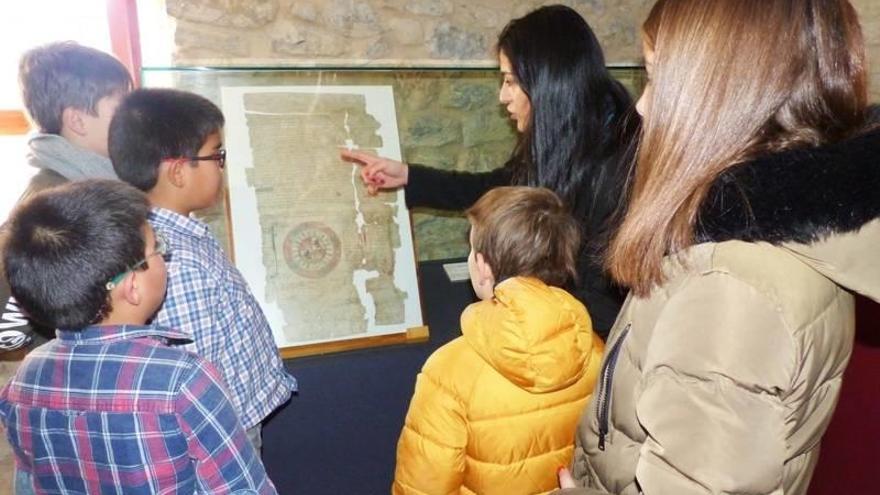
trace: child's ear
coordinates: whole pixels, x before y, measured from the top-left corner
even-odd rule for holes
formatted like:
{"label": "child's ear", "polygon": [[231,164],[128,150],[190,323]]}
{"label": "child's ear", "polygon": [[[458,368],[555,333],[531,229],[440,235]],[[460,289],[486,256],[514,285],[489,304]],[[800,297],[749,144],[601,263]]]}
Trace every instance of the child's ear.
{"label": "child's ear", "polygon": [[125,276],[112,290],[111,298],[124,300],[128,305],[135,306],[139,305],[141,299],[136,278],[136,272],[128,272]]}
{"label": "child's ear", "polygon": [[484,256],[480,253],[476,253],[475,256],[476,266],[480,284],[485,284],[494,289],[495,279],[492,268],[486,261]]}
{"label": "child's ear", "polygon": [[72,107],[65,107],[62,112],[61,119],[62,117],[62,129],[65,129],[79,136],[84,136],[88,132],[83,117],[83,111]]}
{"label": "child's ear", "polygon": [[184,187],[186,183],[186,172],[185,167],[188,166],[185,160],[177,159],[166,159],[161,162],[159,170],[160,179],[162,175],[169,183],[175,187],[180,188]]}

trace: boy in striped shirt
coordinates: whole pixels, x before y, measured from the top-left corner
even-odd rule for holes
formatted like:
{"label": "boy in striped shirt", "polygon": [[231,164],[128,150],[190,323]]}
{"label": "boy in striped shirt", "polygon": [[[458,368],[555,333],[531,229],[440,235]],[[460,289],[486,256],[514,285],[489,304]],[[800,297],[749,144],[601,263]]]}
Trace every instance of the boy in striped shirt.
{"label": "boy in striped shirt", "polygon": [[233,404],[251,442],[259,453],[262,443],[261,430],[263,420],[288,400],[298,383],[287,371],[281,359],[266,317],[241,273],[231,262],[206,224],[192,216],[193,212],[211,207],[222,197],[226,154],[222,142],[224,119],[222,112],[213,102],[193,93],[171,89],[149,88],[132,91],[120,104],[111,123],[108,142],[110,158],[120,179],[145,192],[153,207],[149,219],[153,228],[165,236],[174,254],[169,261],[167,296],[154,321],[192,335],[193,344],[189,348],[212,363],[223,375]]}

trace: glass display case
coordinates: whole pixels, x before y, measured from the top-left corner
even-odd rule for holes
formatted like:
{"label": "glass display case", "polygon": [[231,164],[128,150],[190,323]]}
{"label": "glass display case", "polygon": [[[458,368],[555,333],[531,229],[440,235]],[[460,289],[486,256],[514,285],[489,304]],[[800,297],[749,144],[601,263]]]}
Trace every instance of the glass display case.
{"label": "glass display case", "polygon": [[[356,68],[211,68],[177,67],[173,68],[143,68],[143,86],[173,87],[195,92],[221,105],[221,88],[232,86],[315,86],[348,85],[390,86],[393,92],[403,160],[444,169],[466,171],[487,171],[503,165],[511,153],[516,137],[514,128],[502,106],[498,105],[498,93],[501,77],[496,67],[463,67],[457,68],[417,67],[398,68],[382,67]],[[412,212],[416,251],[418,261],[462,257],[468,253],[466,236],[467,224],[461,213],[419,209]],[[635,96],[639,95],[645,83],[645,70],[638,66],[610,66],[610,71]],[[227,224],[220,209],[205,213],[215,231],[225,242]]]}
{"label": "glass display case", "polygon": [[[406,211],[403,191],[368,195],[358,173],[360,169],[338,158],[342,147],[365,149],[380,155],[442,169],[473,172],[488,171],[504,164],[515,146],[515,127],[497,98],[501,75],[495,67],[443,68],[144,68],[142,78],[144,87],[170,87],[194,92],[211,100],[225,111],[226,195],[217,207],[200,213],[236,263],[263,308],[285,357],[425,340],[429,333],[423,325],[416,273],[417,261],[462,257],[468,254],[467,223],[461,212]],[[612,68],[612,73],[634,93],[641,91],[645,73],[638,67]]]}

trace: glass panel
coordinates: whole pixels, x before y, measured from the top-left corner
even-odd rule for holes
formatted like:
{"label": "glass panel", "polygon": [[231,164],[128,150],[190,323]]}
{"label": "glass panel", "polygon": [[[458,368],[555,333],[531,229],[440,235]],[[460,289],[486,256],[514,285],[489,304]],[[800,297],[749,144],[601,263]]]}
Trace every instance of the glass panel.
{"label": "glass panel", "polygon": [[[499,74],[496,67],[472,67],[450,68],[426,67],[402,68],[375,67],[367,68],[178,68],[143,68],[143,86],[179,88],[201,94],[221,106],[221,88],[233,86],[328,86],[332,85],[389,86],[393,89],[402,155],[405,161],[444,169],[464,171],[487,171],[503,165],[513,149],[516,137],[515,131],[505,111],[498,103]],[[416,251],[419,260],[443,259],[467,256],[468,250],[466,237],[467,223],[460,212],[444,212],[420,209],[412,212]],[[635,95],[639,94],[645,82],[644,71],[641,67],[611,67],[611,72]],[[216,236],[228,244],[226,208],[220,207],[202,213],[202,217],[211,224]]]}

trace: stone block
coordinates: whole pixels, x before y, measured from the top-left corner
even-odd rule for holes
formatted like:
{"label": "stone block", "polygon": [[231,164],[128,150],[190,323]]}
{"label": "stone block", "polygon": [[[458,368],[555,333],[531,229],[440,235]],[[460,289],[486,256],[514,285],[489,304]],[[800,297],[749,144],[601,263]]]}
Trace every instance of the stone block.
{"label": "stone block", "polygon": [[509,160],[516,141],[516,135],[511,125],[506,134],[505,139],[482,145],[471,148],[464,149],[459,158],[460,163],[456,168],[463,171],[472,171],[481,172],[490,171],[503,166]]}
{"label": "stone block", "polygon": [[343,37],[330,33],[325,30],[287,25],[275,30],[276,34],[271,36],[271,48],[273,57],[282,59],[286,57],[301,58],[326,58],[350,56],[349,48],[349,42]]}
{"label": "stone block", "polygon": [[385,24],[389,30],[386,33],[390,40],[400,45],[415,45],[424,43],[425,39],[424,30],[420,21],[406,18],[389,18]]}
{"label": "stone block", "polygon": [[443,115],[438,114],[438,112],[426,112],[419,115],[412,116],[408,123],[405,131],[409,138],[410,145],[415,147],[424,146],[440,146],[451,143],[460,142],[462,135],[461,123],[458,119]]}
{"label": "stone block", "polygon": [[289,15],[296,19],[299,19],[310,22],[315,22],[319,20],[320,15],[320,11],[318,7],[312,3],[303,1],[297,1],[292,4],[288,10]]}
{"label": "stone block", "polygon": [[430,50],[433,58],[459,59],[484,59],[490,57],[489,43],[485,34],[481,32],[468,31],[447,22],[442,22],[436,26],[430,40]]}
{"label": "stone block", "polygon": [[434,17],[447,16],[453,12],[453,3],[449,0],[409,0],[405,2],[405,10],[410,13],[422,16],[436,16]]}
{"label": "stone block", "polygon": [[[449,93],[440,99],[446,105],[452,108],[464,110],[469,110],[482,107],[486,107],[487,103],[492,104],[497,102],[498,89],[496,86],[483,83],[471,84],[463,83],[465,84],[458,84],[446,89]],[[486,108],[487,112],[490,109]]]}
{"label": "stone block", "polygon": [[512,127],[509,120],[503,118],[498,115],[494,108],[470,116],[462,122],[462,132],[463,144],[466,148],[496,142],[509,142],[512,132]]}
{"label": "stone block", "polygon": [[280,37],[273,38],[271,42],[271,46],[274,53],[295,55],[304,53],[306,40],[305,36],[302,35],[296,31],[292,31]]}
{"label": "stone block", "polygon": [[244,57],[250,55],[250,48],[247,39],[228,29],[212,29],[199,26],[186,22],[179,22],[175,34],[175,43],[177,47],[176,57],[181,58],[189,58],[193,53],[200,54],[220,54],[224,57]]}
{"label": "stone block", "polygon": [[274,21],[279,9],[278,0],[228,0],[221,2],[209,0],[168,0],[166,5],[167,13],[172,17],[183,20],[223,27],[231,27],[247,29],[259,28],[267,25]]}
{"label": "stone block", "polygon": [[323,21],[327,27],[352,37],[363,37],[377,35],[381,33],[381,25],[374,9],[369,3],[350,0],[334,0],[324,4]]}
{"label": "stone block", "polygon": [[389,43],[380,38],[368,45],[363,55],[366,59],[380,59],[386,57],[391,51]]}
{"label": "stone block", "polygon": [[428,260],[454,258],[467,256],[470,248],[467,237],[469,226],[468,220],[460,213],[420,209],[412,214],[414,231],[416,232],[415,243],[416,252],[419,260]]}
{"label": "stone block", "polygon": [[466,3],[458,6],[457,17],[476,27],[486,29],[491,32],[499,32],[509,19],[509,14],[506,10],[491,6],[487,6],[475,3]]}
{"label": "stone block", "polygon": [[410,140],[405,136],[401,136],[401,143],[405,146],[403,156],[405,161],[424,165],[435,168],[448,169],[454,169],[459,160],[459,151],[457,146],[412,146]]}

